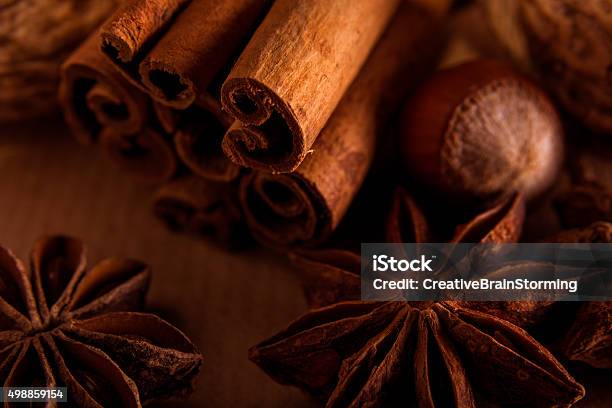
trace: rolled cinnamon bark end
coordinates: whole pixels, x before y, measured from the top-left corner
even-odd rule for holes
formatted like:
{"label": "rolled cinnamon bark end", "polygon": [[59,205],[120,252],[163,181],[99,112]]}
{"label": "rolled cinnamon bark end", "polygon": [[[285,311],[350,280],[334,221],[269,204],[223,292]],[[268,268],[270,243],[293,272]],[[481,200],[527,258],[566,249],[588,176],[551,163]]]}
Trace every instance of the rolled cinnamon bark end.
{"label": "rolled cinnamon bark end", "polygon": [[125,135],[108,128],[101,131],[100,144],[103,150],[115,164],[137,179],[151,183],[159,183],[170,179],[175,173],[177,169],[176,157],[170,144],[163,135],[153,129],[147,128],[133,135]]}
{"label": "rolled cinnamon bark end", "polygon": [[139,53],[153,41],[165,28],[172,20],[176,13],[192,0],[134,0],[129,2],[121,8],[102,26],[100,34],[100,48],[113,62],[119,65],[124,65],[133,61]]}
{"label": "rolled cinnamon bark end", "polygon": [[311,244],[321,240],[329,233],[330,217],[322,197],[318,196],[317,190],[295,174],[272,174],[265,172],[253,172],[242,179],[239,191],[240,203],[247,222],[255,239],[267,246],[278,248],[298,246],[306,243]]}
{"label": "rolled cinnamon bark end", "polygon": [[175,108],[184,109],[193,103],[199,93],[205,92],[215,77],[229,65],[252,33],[263,12],[267,10],[270,0],[235,0],[229,1],[207,0],[192,1],[177,18],[173,24],[140,64],[139,71],[142,81],[154,98]]}
{"label": "rolled cinnamon bark end", "polygon": [[250,236],[244,224],[232,184],[209,181],[193,175],[188,175],[174,180],[165,185],[157,192],[154,203],[154,212],[164,223],[169,229],[209,238],[225,246],[232,247],[239,247],[249,242]]}
{"label": "rolled cinnamon bark end", "polygon": [[[318,243],[337,227],[359,189],[371,164],[380,133],[390,115],[397,109],[411,87],[435,66],[436,57],[441,49],[443,36],[437,32],[441,21],[425,8],[408,2],[401,9],[379,42],[356,79],[350,87],[312,147],[313,152],[290,174],[274,174],[258,171],[243,179],[240,189],[240,201],[247,220],[256,239],[270,246],[283,247]],[[259,129],[242,126],[238,123],[233,125],[225,136],[224,143],[231,134],[240,137],[245,149],[272,144]],[[256,106],[250,113],[256,117],[264,117]]]}
{"label": "rolled cinnamon bark end", "polygon": [[292,114],[290,108],[283,103],[278,96],[261,84],[249,79],[234,79],[225,82],[221,96],[223,106],[237,120],[227,132],[223,140],[222,147],[227,157],[238,165],[273,172],[286,172],[294,170],[306,155],[305,139],[300,125]]}
{"label": "rolled cinnamon bark end", "polygon": [[237,178],[240,172],[240,168],[225,156],[221,148],[221,143],[227,127],[227,118],[217,116],[203,108],[194,108],[186,115],[192,119],[186,121],[186,125],[179,129],[174,136],[175,147],[178,155],[189,169],[198,175],[209,180],[229,182]]}
{"label": "rolled cinnamon bark end", "polygon": [[356,2],[348,0],[315,0],[309,1],[277,0],[257,30],[222,86],[221,97],[224,108],[242,124],[239,128],[230,130],[224,140],[224,152],[237,164],[271,172],[289,172],[294,170],[304,159],[319,133],[329,118],[396,10],[400,2],[396,0],[371,0]]}
{"label": "rolled cinnamon bark end", "polygon": [[59,98],[66,121],[71,128],[75,137],[82,143],[88,144],[96,141],[100,133],[104,127],[109,127],[117,132],[126,133],[135,133],[143,128],[148,114],[148,97],[133,86],[119,74],[111,62],[102,55],[96,44],[97,38],[96,32],[78,48],[64,63],[61,68],[61,79],[59,91]]}
{"label": "rolled cinnamon bark end", "polygon": [[178,109],[186,109],[195,99],[197,92],[193,83],[188,77],[175,70],[172,62],[153,59],[150,55],[139,65],[139,71],[142,83],[147,89],[152,97],[159,102]]}

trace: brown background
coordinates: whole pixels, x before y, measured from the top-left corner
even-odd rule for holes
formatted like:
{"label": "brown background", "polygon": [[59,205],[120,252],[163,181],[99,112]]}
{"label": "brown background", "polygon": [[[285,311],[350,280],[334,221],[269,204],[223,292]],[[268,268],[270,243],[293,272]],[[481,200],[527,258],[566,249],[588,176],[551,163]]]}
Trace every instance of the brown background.
{"label": "brown background", "polygon": [[[89,248],[89,264],[114,255],[136,258],[148,262],[153,268],[153,281],[149,296],[149,306],[189,335],[199,347],[205,359],[195,393],[187,402],[159,403],[155,406],[197,407],[201,406],[216,407],[226,406],[309,407],[315,403],[295,388],[280,386],[272,381],[247,359],[247,348],[282,328],[307,308],[296,278],[282,255],[260,249],[231,253],[215,247],[206,242],[168,232],[151,215],[150,204],[154,188],[139,184],[123,174],[104,158],[96,148],[79,146],[71,138],[67,129],[56,119],[34,121],[28,124],[5,127],[0,131],[0,244],[8,247],[25,260],[35,239],[43,234],[62,233],[82,238]],[[607,407],[612,399],[612,379],[609,371],[590,371],[588,377],[577,375],[590,392],[578,407]]]}

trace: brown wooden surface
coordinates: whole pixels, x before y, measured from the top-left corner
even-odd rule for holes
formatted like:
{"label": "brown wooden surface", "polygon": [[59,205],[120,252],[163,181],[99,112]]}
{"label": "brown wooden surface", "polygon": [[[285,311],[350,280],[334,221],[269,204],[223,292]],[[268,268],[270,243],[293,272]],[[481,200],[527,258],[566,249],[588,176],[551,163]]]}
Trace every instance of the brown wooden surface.
{"label": "brown wooden surface", "polygon": [[150,206],[154,188],[144,186],[124,175],[95,149],[78,146],[58,119],[0,129],[0,244],[9,247],[18,255],[26,259],[36,238],[43,234],[64,233],[80,237],[88,245],[90,264],[103,258],[116,255],[141,259],[153,266],[153,280],[148,299],[149,306],[189,335],[205,357],[196,392],[187,403],[161,403],[154,406],[209,407],[234,406],[311,406],[312,402],[298,390],[276,384],[247,359],[247,348],[282,328],[305,309],[305,302],[295,277],[282,256],[257,249],[239,253],[230,253],[212,246],[208,243],[167,232],[153,217]]}

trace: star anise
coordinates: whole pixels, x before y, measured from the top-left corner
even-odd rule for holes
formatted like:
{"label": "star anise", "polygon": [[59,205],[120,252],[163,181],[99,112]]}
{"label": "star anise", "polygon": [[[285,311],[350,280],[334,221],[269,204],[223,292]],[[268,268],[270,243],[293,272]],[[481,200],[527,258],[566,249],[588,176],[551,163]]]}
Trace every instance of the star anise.
{"label": "star anise", "polygon": [[[359,257],[352,252],[340,250],[310,250],[292,253],[292,258],[301,269],[306,295],[311,305],[336,303],[310,312],[297,319],[285,330],[251,349],[250,358],[278,382],[297,386],[326,400],[327,406],[363,406],[400,405],[474,407],[478,398],[491,400],[497,404],[527,406],[568,406],[584,396],[584,388],[577,383],[546,348],[509,320],[525,324],[534,320],[546,305],[535,302],[367,302],[342,300],[357,299],[360,288]],[[524,212],[524,204],[521,195],[513,195],[457,228],[451,242],[516,242],[519,238]],[[393,242],[427,242],[433,236],[423,213],[412,197],[401,189],[396,193],[387,225],[387,240]]]}
{"label": "star anise", "polygon": [[[300,277],[308,303],[310,307],[321,307],[338,301],[359,299],[361,287],[360,274],[360,257],[351,251],[332,249],[297,250],[289,255],[300,272]],[[475,216],[467,222],[457,227],[450,241],[451,243],[472,242],[492,243],[518,242],[524,217],[524,201],[520,193],[504,198],[491,208]],[[416,201],[402,188],[397,188],[387,221],[386,230],[386,238],[388,242],[402,242],[425,243],[435,238],[424,215]],[[525,302],[470,302],[463,305],[472,309],[476,309],[510,321],[522,327],[533,325],[544,317],[553,302]]]}
{"label": "star anise", "polygon": [[202,357],[188,338],[176,328],[155,315],[130,311],[142,308],[150,277],[149,267],[137,261],[115,258],[107,259],[87,271],[85,249],[81,242],[70,237],[55,236],[39,239],[32,253],[30,272],[9,250],[0,247],[0,381],[4,387],[26,386],[67,387],[70,406],[89,407],[140,407],[142,403],[153,399],[186,395],[192,388],[192,383],[199,371]]}
{"label": "star anise", "polygon": [[573,323],[566,335],[561,347],[563,355],[570,360],[583,362],[597,368],[612,369],[612,302],[586,302],[580,307]]}
{"label": "star anise", "polygon": [[[597,368],[612,369],[612,302],[593,302],[582,303],[578,309],[571,325],[565,334],[560,346],[561,353],[569,360],[580,361]],[[612,222],[596,222],[586,227],[566,230],[547,240],[551,242],[576,243],[612,243]]]}
{"label": "star anise", "polygon": [[360,278],[361,264],[361,257],[350,250],[336,249],[314,249],[312,250],[297,250],[289,254],[290,259],[298,269],[305,297],[310,307],[322,307],[343,300],[359,300],[361,287]]}
{"label": "star anise", "polygon": [[500,318],[464,308],[452,302],[367,302],[355,301],[339,303],[307,313],[290,324],[288,328],[251,349],[249,357],[277,382],[297,386],[325,400],[328,407],[396,406],[443,407],[474,407],[482,400],[504,405],[525,406],[569,406],[584,396],[584,390],[546,349],[522,329]]}
{"label": "star anise", "polygon": [[[467,222],[458,226],[449,241],[456,243],[487,243],[517,242],[520,236],[525,212],[525,203],[522,195],[517,193],[501,199],[490,208],[475,216]],[[420,243],[427,242],[433,239],[439,239],[431,231],[429,224],[415,199],[404,189],[400,187],[396,190],[391,209],[387,219],[386,236],[388,242],[411,242]]]}

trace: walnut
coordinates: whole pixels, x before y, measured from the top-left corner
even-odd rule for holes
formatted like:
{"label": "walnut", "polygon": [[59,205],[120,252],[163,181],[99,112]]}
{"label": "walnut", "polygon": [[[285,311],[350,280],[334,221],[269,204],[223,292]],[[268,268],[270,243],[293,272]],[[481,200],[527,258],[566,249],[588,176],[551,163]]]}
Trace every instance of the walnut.
{"label": "walnut", "polygon": [[0,0],[0,122],[14,121],[49,113],[56,109],[56,98],[60,63],[115,7],[119,0]]}
{"label": "walnut", "polygon": [[489,23],[518,65],[524,68],[533,70],[555,96],[563,107],[595,132],[612,135],[612,0],[589,1],[573,0],[482,0],[487,11]]}

